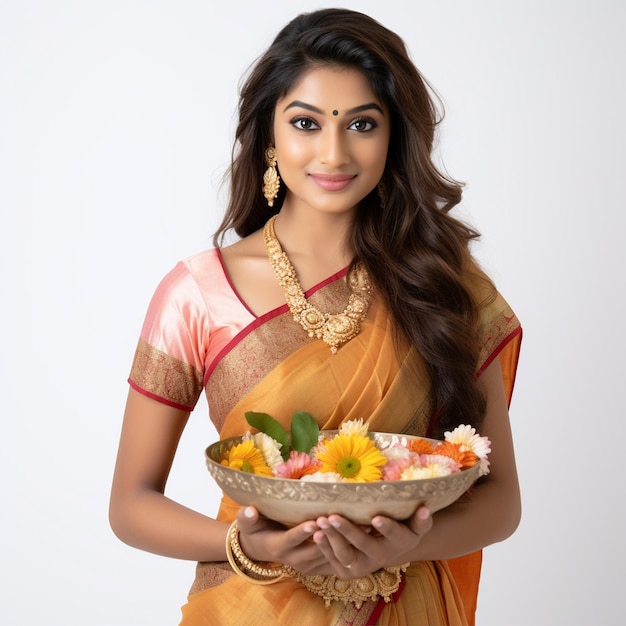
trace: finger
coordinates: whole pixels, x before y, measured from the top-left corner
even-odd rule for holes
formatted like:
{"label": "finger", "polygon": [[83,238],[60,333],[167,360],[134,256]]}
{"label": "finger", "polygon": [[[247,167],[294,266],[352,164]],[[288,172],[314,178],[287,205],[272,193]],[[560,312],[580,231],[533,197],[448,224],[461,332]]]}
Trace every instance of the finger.
{"label": "finger", "polygon": [[312,536],[319,528],[314,521],[307,521],[287,530],[284,535],[285,541],[285,545],[290,548],[298,546],[306,542],[309,542]]}
{"label": "finger", "polygon": [[325,574],[329,574],[334,573],[335,567],[331,565],[326,555],[315,542],[311,542],[310,546],[306,546],[300,549],[297,554],[297,558],[294,558],[290,564],[299,572],[306,575]]}
{"label": "finger", "polygon": [[327,563],[330,563],[334,566],[340,565],[338,562],[333,550],[324,531],[320,529],[313,534],[313,540],[319,552]]}
{"label": "finger", "polygon": [[248,506],[240,508],[237,515],[237,521],[240,531],[246,534],[250,534],[258,531],[267,529],[268,519],[261,517],[255,507]]}
{"label": "finger", "polygon": [[[328,518],[333,531],[344,538],[346,542],[366,555],[369,554],[374,545],[375,539],[379,535],[377,527],[357,525],[346,519],[340,516],[333,515]],[[390,524],[396,523],[391,520],[377,516],[381,519],[385,519]]]}
{"label": "finger", "polygon": [[414,533],[421,536],[427,533],[432,527],[433,521],[429,509],[425,506],[420,506],[410,520],[409,526]]}
{"label": "finger", "polygon": [[[329,518],[321,517],[316,520],[324,536],[325,542],[320,540],[317,545],[322,549],[323,547],[329,559],[334,559],[338,564],[345,568],[350,569],[358,559],[360,552],[348,536],[356,534],[361,535],[365,534],[353,524],[347,520],[338,516],[330,516]],[[318,534],[317,532],[314,536],[314,540]]]}

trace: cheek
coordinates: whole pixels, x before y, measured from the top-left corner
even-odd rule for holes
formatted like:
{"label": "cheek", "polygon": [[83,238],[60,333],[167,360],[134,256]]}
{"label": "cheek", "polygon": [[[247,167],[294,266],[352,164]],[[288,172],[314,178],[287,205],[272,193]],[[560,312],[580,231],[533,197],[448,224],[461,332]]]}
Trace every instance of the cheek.
{"label": "cheek", "polygon": [[364,154],[363,155],[362,164],[375,172],[382,174],[386,165],[387,151],[385,146],[372,146],[371,150]]}
{"label": "cheek", "polygon": [[277,158],[278,168],[281,173],[287,176],[303,169],[309,161],[309,154],[303,147],[292,144],[284,144],[280,147],[277,143]]}

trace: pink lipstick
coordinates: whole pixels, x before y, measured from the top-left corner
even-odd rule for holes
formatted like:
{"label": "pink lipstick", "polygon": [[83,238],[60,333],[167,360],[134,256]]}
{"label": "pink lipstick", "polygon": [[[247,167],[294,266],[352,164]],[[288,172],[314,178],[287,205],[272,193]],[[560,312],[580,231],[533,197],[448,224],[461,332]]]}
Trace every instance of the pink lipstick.
{"label": "pink lipstick", "polygon": [[348,186],[352,180],[356,179],[356,175],[338,174],[310,174],[311,178],[322,188],[327,191],[338,191],[342,190]]}

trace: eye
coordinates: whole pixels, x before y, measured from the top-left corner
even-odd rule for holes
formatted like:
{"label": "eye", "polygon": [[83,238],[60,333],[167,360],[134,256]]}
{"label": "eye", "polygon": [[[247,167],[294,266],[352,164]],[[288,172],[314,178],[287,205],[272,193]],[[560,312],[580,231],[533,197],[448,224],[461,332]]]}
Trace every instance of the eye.
{"label": "eye", "polygon": [[359,118],[351,123],[349,127],[351,129],[360,132],[368,132],[374,130],[378,125],[373,119],[362,117],[364,118]]}
{"label": "eye", "polygon": [[309,117],[304,116],[292,119],[290,122],[296,129],[307,131],[312,130],[320,128],[319,127],[314,120]]}

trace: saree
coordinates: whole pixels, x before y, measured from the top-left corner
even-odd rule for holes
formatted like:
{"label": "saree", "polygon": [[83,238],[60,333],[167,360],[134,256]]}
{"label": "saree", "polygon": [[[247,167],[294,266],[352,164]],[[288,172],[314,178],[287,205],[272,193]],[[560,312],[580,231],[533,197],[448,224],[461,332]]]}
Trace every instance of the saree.
{"label": "saree", "polygon": [[[133,388],[180,408],[192,405],[203,387],[209,403],[209,412],[221,439],[244,434],[249,428],[244,416],[247,411],[267,412],[288,428],[292,414],[301,409],[311,414],[323,429],[336,429],[345,420],[364,419],[370,430],[427,436],[431,427],[430,381],[423,362],[414,349],[404,348],[394,342],[388,310],[374,298],[359,334],[333,354],[323,341],[310,338],[293,320],[286,305],[258,318],[251,314],[230,283],[218,251],[188,260],[156,295],[142,333],[130,380]],[[353,603],[332,602],[327,609],[324,600],[293,580],[283,580],[269,586],[257,586],[234,574],[228,563],[197,563],[196,577],[182,611],[181,626],[205,624],[242,625],[292,624],[341,626],[375,624],[473,624],[481,563],[481,551],[449,561],[415,562],[410,565],[390,602],[370,599],[357,608]],[[521,332],[518,320],[499,293],[482,309],[481,330],[483,341],[479,373],[495,359],[499,358],[509,398],[513,385]],[[305,293],[314,306],[331,313],[342,311],[349,294],[345,269]],[[232,522],[240,507],[224,495],[217,514],[219,521]],[[172,338],[171,329],[165,332],[162,324],[172,322],[171,310],[186,327]],[[172,299],[188,297],[202,293],[201,303],[172,306]],[[214,301],[227,306],[230,326],[222,322]]]}

